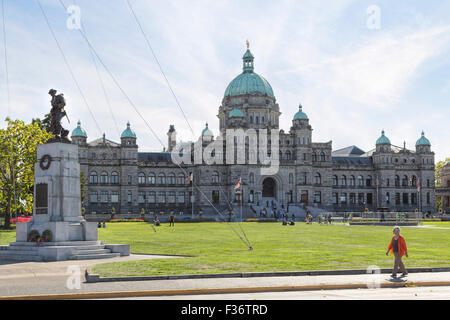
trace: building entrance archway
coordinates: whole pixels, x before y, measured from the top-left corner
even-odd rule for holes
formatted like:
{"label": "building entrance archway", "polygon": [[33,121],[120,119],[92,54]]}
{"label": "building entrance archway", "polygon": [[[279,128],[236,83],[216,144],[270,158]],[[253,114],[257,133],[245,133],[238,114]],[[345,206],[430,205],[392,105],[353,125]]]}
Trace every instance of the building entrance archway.
{"label": "building entrance archway", "polygon": [[262,185],[263,186],[262,195],[264,197],[269,197],[276,198],[276,182],[273,178],[267,177],[269,178],[265,178]]}

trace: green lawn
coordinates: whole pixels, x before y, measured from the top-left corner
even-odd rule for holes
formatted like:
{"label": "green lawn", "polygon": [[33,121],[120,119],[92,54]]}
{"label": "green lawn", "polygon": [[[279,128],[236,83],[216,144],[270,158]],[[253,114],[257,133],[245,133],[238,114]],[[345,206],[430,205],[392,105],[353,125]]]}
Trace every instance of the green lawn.
{"label": "green lawn", "polygon": [[[244,230],[254,249],[250,251],[233,231],[230,226],[240,232],[239,223],[178,223],[173,227],[163,224],[154,231],[149,223],[108,223],[106,229],[99,229],[99,238],[107,243],[119,243],[130,244],[132,253],[172,254],[179,255],[193,255],[196,257],[186,257],[102,264],[94,267],[92,271],[103,276],[160,275],[218,273],[246,272],[318,270],[339,269],[364,269],[371,265],[382,267],[392,267],[394,258],[385,256],[386,249],[392,236],[392,227],[367,226],[323,225],[298,223],[294,226],[283,226],[279,223],[261,223],[250,222],[240,224]],[[410,257],[404,259],[406,267],[450,267],[450,222],[431,222],[426,224],[449,229],[414,228],[402,227],[402,234],[406,239]],[[0,245],[14,240],[14,231],[0,231]]]}
{"label": "green lawn", "polygon": [[[99,230],[99,238],[109,243],[130,243],[132,253],[195,255],[195,257],[141,261],[102,264],[94,267],[93,272],[105,276],[158,275],[276,271],[324,270],[333,269],[359,269],[374,265],[381,267],[392,267],[393,261],[392,256],[385,257],[386,248],[392,236],[392,227],[367,226],[323,225],[298,223],[294,226],[283,226],[279,223],[242,223],[241,225],[255,250],[250,251],[233,231],[228,223],[185,223],[170,227],[166,224],[156,228],[156,234],[148,223],[127,223],[109,224],[107,228]],[[450,266],[450,226],[450,222],[434,222],[429,224],[449,229],[402,228],[402,233],[407,242],[410,258],[404,259],[406,267]],[[236,231],[240,231],[239,223],[230,224]]]}

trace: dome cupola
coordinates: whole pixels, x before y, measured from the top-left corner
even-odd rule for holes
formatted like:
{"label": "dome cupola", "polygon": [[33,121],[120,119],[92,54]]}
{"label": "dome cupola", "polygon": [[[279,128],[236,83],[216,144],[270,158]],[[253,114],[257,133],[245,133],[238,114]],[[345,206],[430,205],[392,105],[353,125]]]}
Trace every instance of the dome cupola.
{"label": "dome cupola", "polygon": [[421,137],[417,140],[416,144],[416,148],[418,146],[431,146],[431,145],[430,141],[426,138],[423,131],[422,130]]}
{"label": "dome cupola", "polygon": [[85,130],[81,127],[81,122],[79,121],[77,122],[77,126],[72,132],[72,137],[80,137],[87,138],[87,134]]}
{"label": "dome cupola", "polygon": [[136,135],[134,131],[132,129],[131,131],[130,122],[127,122],[127,128],[123,131],[121,135],[121,139],[126,138],[132,138],[136,139]]}
{"label": "dome cupola", "polygon": [[381,137],[377,139],[376,144],[376,145],[380,145],[384,144],[389,145],[391,144],[390,140],[385,136],[385,132],[383,129],[382,132],[380,133],[382,133]]}
{"label": "dome cupola", "polygon": [[302,111],[302,106],[300,103],[299,107],[299,111],[294,115],[294,119],[292,120],[308,120],[308,116]]}

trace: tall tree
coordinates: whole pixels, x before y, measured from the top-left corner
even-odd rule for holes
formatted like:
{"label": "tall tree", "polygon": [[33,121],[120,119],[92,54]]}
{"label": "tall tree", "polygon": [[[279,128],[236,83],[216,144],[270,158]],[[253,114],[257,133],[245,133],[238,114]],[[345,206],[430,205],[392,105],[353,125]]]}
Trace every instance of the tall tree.
{"label": "tall tree", "polygon": [[8,228],[10,224],[11,213],[17,211],[32,211],[33,203],[34,167],[36,160],[36,146],[45,142],[53,136],[40,126],[38,122],[26,124],[22,121],[18,120],[13,121],[7,117],[7,128],[0,130],[0,211],[5,212],[5,227]]}

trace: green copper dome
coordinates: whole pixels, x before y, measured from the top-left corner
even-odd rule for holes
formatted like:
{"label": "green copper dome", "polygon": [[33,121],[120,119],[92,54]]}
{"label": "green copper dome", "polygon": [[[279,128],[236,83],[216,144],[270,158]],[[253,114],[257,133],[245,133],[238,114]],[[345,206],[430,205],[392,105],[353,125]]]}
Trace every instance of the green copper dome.
{"label": "green copper dome", "polygon": [[83,137],[87,138],[87,136],[86,131],[82,128],[81,127],[81,122],[79,121],[77,122],[77,126],[72,132],[72,137]]}
{"label": "green copper dome", "polygon": [[259,75],[253,72],[254,68],[253,61],[254,57],[248,48],[243,57],[243,73],[239,75],[234,79],[231,82],[226,89],[224,96],[229,97],[257,93],[268,96],[275,99],[274,94],[272,88],[266,79]]}
{"label": "green copper dome", "polygon": [[376,144],[376,145],[383,144],[391,144],[390,140],[385,136],[385,134],[384,130],[382,130],[382,134],[381,137],[377,139]]}
{"label": "green copper dome", "polygon": [[239,109],[236,106],[229,114],[229,118],[243,118],[244,116],[243,112]]}
{"label": "green copper dome", "polygon": [[124,138],[132,138],[136,139],[136,135],[134,131],[130,129],[130,124],[128,121],[127,125],[127,129],[125,129],[121,135],[121,139]]}
{"label": "green copper dome", "polygon": [[202,136],[214,136],[212,131],[208,128],[208,123],[206,123],[206,127],[205,128],[202,132]]}
{"label": "green copper dome", "polygon": [[302,111],[302,106],[300,103],[299,108],[299,110],[295,115],[293,120],[308,120],[308,118],[306,114]]}
{"label": "green copper dome", "polygon": [[417,146],[431,146],[431,144],[429,140],[424,136],[424,132],[422,131],[421,137],[417,140],[416,145]]}

